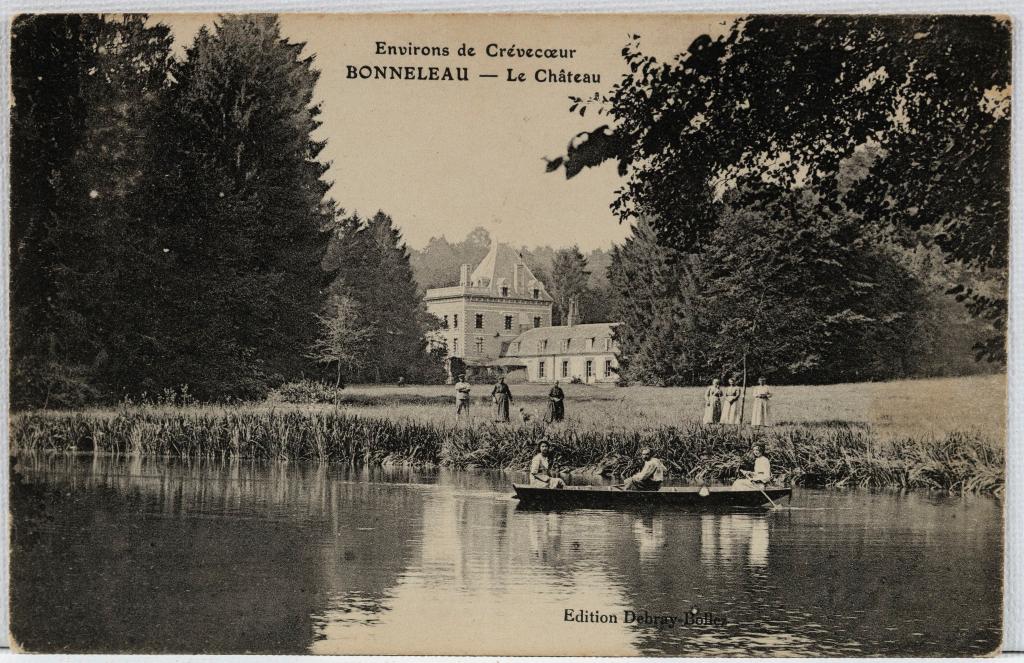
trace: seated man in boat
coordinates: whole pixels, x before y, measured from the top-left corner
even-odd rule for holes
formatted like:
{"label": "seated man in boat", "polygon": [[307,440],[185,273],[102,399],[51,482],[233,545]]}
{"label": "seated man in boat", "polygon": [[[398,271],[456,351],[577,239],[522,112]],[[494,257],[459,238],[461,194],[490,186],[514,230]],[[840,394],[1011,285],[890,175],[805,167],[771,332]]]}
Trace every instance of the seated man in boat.
{"label": "seated man in boat", "polygon": [[760,444],[754,444],[751,451],[755,459],[754,462],[753,470],[739,470],[743,477],[734,482],[733,486],[740,488],[759,489],[764,487],[771,480],[771,468],[769,459],[764,456],[762,448]]}
{"label": "seated man in boat", "polygon": [[664,465],[660,459],[654,457],[650,448],[644,447],[641,451],[641,455],[645,462],[644,466],[639,472],[626,480],[623,486],[626,490],[645,491],[655,491],[659,490],[664,479],[665,471]]}
{"label": "seated man in boat", "polygon": [[565,483],[560,477],[550,476],[549,444],[542,440],[539,445],[538,453],[533,457],[530,467],[530,486],[545,487],[556,489],[561,489],[565,487]]}

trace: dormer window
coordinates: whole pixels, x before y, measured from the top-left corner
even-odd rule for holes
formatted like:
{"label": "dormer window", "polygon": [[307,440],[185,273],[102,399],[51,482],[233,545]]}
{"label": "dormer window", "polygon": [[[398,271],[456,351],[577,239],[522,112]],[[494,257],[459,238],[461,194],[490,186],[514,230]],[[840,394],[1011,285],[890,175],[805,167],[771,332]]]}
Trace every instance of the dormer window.
{"label": "dormer window", "polygon": [[509,293],[509,289],[508,286],[502,286],[501,289],[501,296],[504,297],[508,297]]}
{"label": "dormer window", "polygon": [[539,299],[539,296],[540,292],[539,288],[534,288],[532,292],[533,299]]}
{"label": "dormer window", "polygon": [[611,351],[612,349],[612,339],[608,337],[605,341],[604,346],[606,351]]}
{"label": "dormer window", "polygon": [[567,352],[570,348],[570,340],[572,339],[564,339],[562,342],[562,350],[563,352]]}

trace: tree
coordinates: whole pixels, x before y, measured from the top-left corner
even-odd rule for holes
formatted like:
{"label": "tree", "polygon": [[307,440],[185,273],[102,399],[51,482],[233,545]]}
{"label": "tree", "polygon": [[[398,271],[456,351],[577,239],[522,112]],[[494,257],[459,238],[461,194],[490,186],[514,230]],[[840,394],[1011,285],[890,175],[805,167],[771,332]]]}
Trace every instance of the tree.
{"label": "tree", "polygon": [[165,342],[158,363],[164,366],[163,381],[189,384],[203,397],[259,396],[276,383],[299,377],[310,366],[307,359],[332,276],[320,267],[335,216],[335,203],[326,195],[331,185],[321,179],[328,166],[317,159],[326,142],[312,139],[320,109],[312,100],[319,73],[313,68],[313,56],[302,57],[303,45],[281,37],[277,18],[267,15],[226,15],[210,30],[202,28],[174,73],[173,106],[166,127],[171,144],[167,167],[161,237],[170,277],[164,291],[169,300],[162,320]]}
{"label": "tree", "polygon": [[362,363],[367,354],[364,346],[371,336],[369,332],[360,321],[356,302],[349,297],[341,296],[335,298],[331,305],[332,310],[329,315],[317,315],[320,326],[320,334],[315,341],[309,356],[312,360],[327,366],[334,364],[336,370],[335,377],[335,388],[336,392],[343,388],[342,378],[344,371],[354,372]]}
{"label": "tree", "polygon": [[331,292],[349,298],[356,303],[356,308],[369,337],[364,345],[364,356],[357,374],[359,378],[379,382],[396,380],[400,377],[422,381],[435,381],[443,370],[436,357],[427,352],[426,333],[440,327],[440,321],[426,312],[421,293],[414,280],[407,249],[390,216],[380,211],[372,219],[364,220],[356,214],[342,220],[325,260],[326,268],[337,274]]}
{"label": "tree", "polygon": [[[146,324],[153,291],[150,285],[160,277],[153,268],[151,200],[147,190],[159,149],[153,120],[164,98],[171,59],[171,36],[165,25],[148,25],[145,15],[22,15],[13,25],[12,82],[15,104],[12,114],[12,398],[17,405],[72,404],[120,393],[144,365],[137,350],[152,337]],[[134,367],[135,375],[124,374],[126,367]]]}
{"label": "tree", "polygon": [[807,192],[793,192],[765,186],[756,203],[742,204],[748,195],[728,195],[722,216],[701,255],[685,254],[663,246],[648,223],[641,221],[625,244],[614,251],[609,277],[621,294],[619,314],[623,322],[615,331],[622,353],[620,364],[625,378],[653,384],[691,384],[739,373],[744,368],[784,381],[818,382],[903,377],[913,373],[917,337],[913,334],[923,299],[919,282],[889,252],[862,236],[859,219],[845,211],[832,212]]}
{"label": "tree", "polygon": [[614,328],[615,339],[621,349],[619,374],[626,380],[658,385],[695,384],[703,378],[703,368],[707,363],[704,354],[709,343],[697,321],[697,298],[699,294],[699,257],[681,253],[659,244],[654,229],[645,218],[635,224],[631,236],[612,250],[608,274],[610,288],[615,292],[613,317],[622,323]]}
{"label": "tree", "polygon": [[[548,162],[549,172],[563,167],[567,178],[611,158],[628,180],[611,207],[623,220],[648,216],[661,242],[685,252],[699,252],[719,223],[723,192],[743,189],[743,183],[769,181],[785,188],[809,188],[832,210],[844,205],[881,232],[894,228],[923,229],[949,262],[959,262],[980,273],[1006,273],[1008,259],[1010,34],[1009,20],[983,16],[805,16],[759,16],[740,18],[720,36],[701,35],[672,62],[660,62],[642,52],[637,36],[622,51],[630,70],[606,95],[573,100],[572,111],[595,106],[610,117],[609,123],[573,138],[565,155]],[[978,350],[987,359],[1003,360],[1006,296],[966,290],[959,293],[975,315],[990,321],[994,336]],[[860,178],[847,178],[849,159],[871,152]]]}
{"label": "tree", "polygon": [[[558,321],[553,320],[553,324],[567,324],[571,306],[575,302],[577,306],[586,293],[590,274],[587,268],[587,261],[577,246],[565,249],[561,249],[555,253],[551,274],[550,292],[555,304]],[[583,322],[585,312],[572,322],[577,323]]]}

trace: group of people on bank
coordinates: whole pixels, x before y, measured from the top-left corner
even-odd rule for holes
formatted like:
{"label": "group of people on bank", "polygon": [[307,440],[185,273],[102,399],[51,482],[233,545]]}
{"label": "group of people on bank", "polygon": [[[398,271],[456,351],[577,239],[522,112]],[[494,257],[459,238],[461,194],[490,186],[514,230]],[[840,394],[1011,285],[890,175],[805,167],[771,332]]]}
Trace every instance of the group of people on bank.
{"label": "group of people on bank", "polygon": [[[510,411],[514,401],[512,394],[502,375],[491,389],[491,396],[495,409],[495,422],[510,422]],[[548,394],[548,401],[544,418],[545,423],[553,423],[563,421],[565,414],[564,400],[565,396],[557,380]],[[455,385],[456,395],[456,417],[460,418],[469,412],[471,386],[466,380],[466,376],[462,374]],[[524,422],[529,422],[533,416],[523,408],[519,408],[519,413]]]}
{"label": "group of people on bank", "polygon": [[[717,424],[741,425],[744,406],[742,399],[743,390],[731,376],[726,387],[721,387],[719,379],[714,379],[705,392],[705,402],[702,423],[706,425]],[[765,378],[761,377],[752,391],[753,400],[750,424],[755,427],[771,425],[769,402],[772,396]]]}
{"label": "group of people on bank", "polygon": [[[721,387],[718,378],[705,391],[702,423],[706,425],[717,424],[741,425],[744,411],[743,390],[731,376],[726,387]],[[770,400],[772,396],[765,378],[760,377],[757,386],[752,389],[751,427],[771,426]],[[509,422],[511,408],[515,402],[503,375],[492,387],[491,398],[495,406],[495,422]],[[561,422],[565,416],[565,395],[557,380],[549,392],[544,423]],[[455,385],[456,397],[456,417],[460,418],[469,412],[471,387],[464,374],[459,376]],[[518,412],[525,423],[531,421],[533,416],[521,407]]]}

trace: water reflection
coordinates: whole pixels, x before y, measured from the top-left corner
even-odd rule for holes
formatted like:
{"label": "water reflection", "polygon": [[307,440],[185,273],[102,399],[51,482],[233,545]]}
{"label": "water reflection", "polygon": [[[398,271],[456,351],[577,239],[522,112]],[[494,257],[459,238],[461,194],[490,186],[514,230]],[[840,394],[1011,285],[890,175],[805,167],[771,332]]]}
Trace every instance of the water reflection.
{"label": "water reflection", "polygon": [[[767,566],[769,549],[769,518],[773,515],[767,512],[755,514],[702,514],[701,519],[701,563],[711,566],[732,562],[739,559],[752,569],[760,569]],[[740,557],[741,552],[746,554],[744,558]]]}
{"label": "water reflection", "polygon": [[[525,512],[509,496],[509,477],[494,473],[357,470],[317,465],[105,456],[21,455],[12,478],[12,629],[24,647],[45,651],[234,652],[555,654],[856,655],[985,653],[999,642],[1001,605],[1001,525],[999,503],[987,498],[968,499],[888,493],[800,491],[789,511],[694,514],[677,510]],[[655,621],[625,624],[626,611]],[[717,623],[687,624],[695,615]],[[670,615],[679,623],[656,623]]]}

